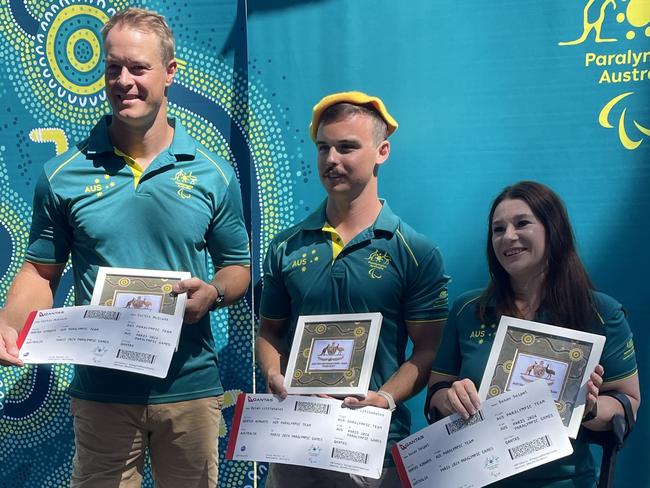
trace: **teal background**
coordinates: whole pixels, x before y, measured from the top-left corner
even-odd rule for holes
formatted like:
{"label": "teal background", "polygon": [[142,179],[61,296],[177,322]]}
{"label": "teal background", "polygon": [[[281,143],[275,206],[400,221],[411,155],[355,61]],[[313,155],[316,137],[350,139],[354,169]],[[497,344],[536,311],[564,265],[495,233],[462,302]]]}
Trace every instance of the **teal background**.
{"label": "teal background", "polygon": [[[649,82],[598,83],[604,68],[622,72],[632,67],[585,66],[585,55],[649,51],[650,2],[646,0],[607,2],[545,0],[484,2],[356,0],[143,1],[70,1],[72,5],[93,6],[106,13],[133,4],[155,9],[167,17],[176,33],[178,58],[185,62],[170,93],[171,109],[194,135],[236,167],[243,192],[253,247],[254,288],[244,303],[213,318],[214,335],[219,338],[225,386],[232,400],[237,392],[263,388],[253,370],[251,343],[259,284],[260,262],[268,242],[279,230],[302,218],[324,198],[315,170],[315,152],[307,131],[312,106],[328,92],[356,89],[381,96],[401,126],[391,138],[392,155],[380,174],[380,192],[396,213],[440,245],[451,278],[450,298],[486,283],[485,238],[490,201],[506,185],[525,178],[548,184],[564,198],[572,219],[581,255],[599,289],[617,298],[626,307],[635,336],[642,390],[647,390],[649,310],[645,277],[649,274],[650,139],[640,128],[650,127]],[[41,48],[63,1],[0,0],[0,194],[0,304],[24,256],[34,182],[43,162],[56,154],[53,143],[38,143],[28,137],[31,129],[61,128],[70,143],[82,138],[107,108],[105,101],[78,96],[60,83],[49,83],[45,72],[52,61]],[[58,487],[67,485],[73,443],[65,389],[73,371],[70,367],[0,368],[0,487]],[[650,487],[647,463],[648,416],[642,408],[637,429],[618,461],[619,485]],[[255,486],[255,474],[265,476],[266,466],[221,461],[220,487]],[[559,42],[577,40],[584,31],[583,12],[588,5],[587,22],[595,22],[606,3],[600,35],[615,42],[597,42],[594,28],[580,44],[559,46]],[[608,101],[630,91],[608,114],[612,129],[599,124],[599,113]],[[410,401],[414,414],[414,430],[424,425],[421,396]],[[232,405],[227,402],[220,444],[225,448]],[[623,133],[641,144],[635,149],[625,148],[617,126],[622,118]],[[64,281],[56,303],[70,303],[70,279]],[[97,73],[73,73],[77,84],[93,84]],[[80,11],[75,18],[81,21],[74,29],[98,27]],[[88,46],[80,42],[73,53],[80,58],[90,55]],[[69,62],[65,49],[53,50],[59,64]],[[648,61],[636,68],[650,69]],[[153,485],[149,474],[144,486]]]}

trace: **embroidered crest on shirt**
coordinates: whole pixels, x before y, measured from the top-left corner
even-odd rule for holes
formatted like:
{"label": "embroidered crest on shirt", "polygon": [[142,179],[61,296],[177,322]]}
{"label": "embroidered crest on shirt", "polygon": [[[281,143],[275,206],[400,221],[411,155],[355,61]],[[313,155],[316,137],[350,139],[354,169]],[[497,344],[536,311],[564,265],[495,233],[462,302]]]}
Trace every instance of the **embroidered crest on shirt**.
{"label": "embroidered crest on shirt", "polygon": [[101,198],[105,193],[107,191],[115,186],[115,182],[111,181],[110,175],[104,174],[102,179],[98,177],[93,179],[93,184],[85,186],[84,193],[94,193],[97,198]]}
{"label": "embroidered crest on shirt", "polygon": [[188,192],[192,190],[197,181],[197,177],[193,175],[191,171],[187,173],[183,170],[179,170],[172,178],[178,188],[177,194],[183,199],[189,199],[192,195]]}
{"label": "embroidered crest on shirt", "polygon": [[369,276],[373,279],[379,279],[383,277],[383,272],[390,264],[391,258],[387,252],[382,252],[378,250],[374,250],[367,259],[369,266]]}

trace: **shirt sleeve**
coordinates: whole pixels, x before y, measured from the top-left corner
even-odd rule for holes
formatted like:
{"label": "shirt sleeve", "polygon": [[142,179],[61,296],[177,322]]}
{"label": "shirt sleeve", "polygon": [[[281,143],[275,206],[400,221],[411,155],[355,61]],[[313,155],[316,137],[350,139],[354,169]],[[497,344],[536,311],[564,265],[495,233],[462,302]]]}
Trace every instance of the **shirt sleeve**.
{"label": "shirt sleeve", "polygon": [[458,313],[458,302],[456,302],[445,325],[442,338],[441,343],[438,349],[436,357],[432,366],[432,371],[458,377],[461,367],[462,359],[460,348],[460,343],[458,329],[458,324],[459,320]]}
{"label": "shirt sleeve", "polygon": [[437,248],[433,248],[426,258],[418,265],[413,279],[409,282],[404,298],[405,321],[426,321],[446,319],[449,311],[448,300],[448,286],[449,278],[444,272],[444,267],[441,253]]}
{"label": "shirt sleeve", "polygon": [[216,211],[206,240],[208,249],[216,268],[221,268],[230,265],[238,264],[243,265],[250,265],[250,255],[249,240],[244,221],[240,186],[234,175],[227,186],[225,194]]}
{"label": "shirt sleeve", "polygon": [[26,260],[37,263],[50,264],[65,264],[71,251],[72,231],[67,220],[65,212],[65,206],[53,191],[47,176],[43,170],[36,184],[33,203],[32,219],[28,244],[26,252]]}
{"label": "shirt sleeve", "polygon": [[267,318],[274,319],[284,319],[289,317],[291,312],[291,299],[282,277],[282,246],[273,241],[267,251],[263,266],[263,285],[260,308],[260,315]]}
{"label": "shirt sleeve", "polygon": [[615,381],[629,376],[633,374],[637,371],[637,366],[632,332],[626,317],[625,313],[620,304],[616,303],[616,306],[605,316],[603,316],[606,341],[600,363],[601,363],[604,369],[604,382],[610,382]]}

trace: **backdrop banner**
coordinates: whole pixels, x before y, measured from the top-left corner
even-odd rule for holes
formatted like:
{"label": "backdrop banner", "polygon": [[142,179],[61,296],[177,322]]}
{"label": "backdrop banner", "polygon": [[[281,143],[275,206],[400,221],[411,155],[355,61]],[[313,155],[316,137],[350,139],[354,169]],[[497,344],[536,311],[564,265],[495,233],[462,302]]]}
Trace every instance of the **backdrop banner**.
{"label": "backdrop banner", "polygon": [[[643,251],[650,240],[650,1],[646,0],[598,0],[489,3],[416,0],[401,3],[387,0],[140,0],[0,0],[0,223],[0,304],[4,303],[11,282],[22,264],[28,235],[34,185],[44,162],[87,136],[89,130],[109,109],[103,89],[103,58],[99,30],[112,13],[133,4],[165,14],[176,36],[179,71],[170,90],[170,112],[181,120],[191,135],[234,166],[241,184],[253,258],[253,283],[248,296],[238,305],[212,315],[225,390],[224,419],[220,432],[220,487],[261,487],[267,470],[264,464],[228,462],[223,457],[237,393],[265,390],[253,361],[253,342],[260,289],[260,264],[271,238],[312,211],[324,198],[315,166],[316,152],[307,132],[312,107],[325,93],[357,89],[381,97],[401,126],[391,138],[391,157],[380,174],[380,194],[401,217],[440,246],[452,281],[449,298],[486,283],[485,240],[490,201],[506,185],[526,178],[541,181],[556,190],[568,205],[582,257],[597,287],[625,305],[635,337],[639,370],[647,371],[650,310],[643,289],[650,267],[650,256]],[[74,448],[67,387],[74,371],[70,365],[0,369],[0,487],[67,487]],[[638,426],[618,461],[617,483],[650,488],[643,442],[650,434],[646,414],[641,410]],[[69,265],[55,299],[55,306],[72,305],[74,293]],[[415,431],[424,426],[421,394],[410,401]],[[144,486],[154,486],[148,466]],[[649,385],[642,374],[642,392]]]}

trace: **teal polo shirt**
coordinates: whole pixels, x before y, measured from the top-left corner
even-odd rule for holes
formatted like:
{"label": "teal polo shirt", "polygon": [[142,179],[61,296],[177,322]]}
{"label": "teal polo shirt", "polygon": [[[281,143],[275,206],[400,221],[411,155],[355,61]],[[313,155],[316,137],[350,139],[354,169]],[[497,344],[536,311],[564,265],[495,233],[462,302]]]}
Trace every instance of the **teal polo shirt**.
{"label": "teal polo shirt", "polygon": [[[112,146],[107,131],[111,119],[108,115],[93,128],[88,139],[46,163],[35,190],[32,222],[26,260],[40,264],[64,264],[71,255],[76,305],[90,303],[98,266],[105,266],[187,271],[207,282],[209,273],[208,258],[217,268],[235,264],[249,266],[250,258],[239,186],[233,170],[229,164],[211,153],[189,136],[178,121],[168,119],[175,131],[171,145],[159,154],[143,172],[132,159],[123,155]],[[209,318],[207,314],[199,323],[183,326],[178,351],[174,354],[167,378],[163,379],[91,366],[77,366],[70,389],[71,396],[97,401],[144,404],[174,402],[221,394],[223,390],[219,376],[217,356]]]}
{"label": "teal polo shirt", "polygon": [[[422,235],[416,232],[393,213],[385,201],[375,223],[341,248],[330,232],[323,229],[328,227],[324,202],[318,209],[299,224],[278,234],[269,246],[264,264],[264,286],[261,300],[260,315],[270,319],[288,319],[290,326],[288,340],[290,345],[299,315],[376,312],[382,313],[383,319],[370,385],[371,390],[378,390],[395,372],[405,360],[407,338],[406,322],[426,322],[446,318],[448,313],[447,286],[449,279],[444,273],[442,257],[437,247]],[[410,434],[410,413],[403,403],[394,411],[389,438],[389,446]]]}
{"label": "teal polo shirt", "polygon": [[[473,290],[462,295],[455,301],[443,334],[443,339],[432,368],[434,372],[472,380],[478,389],[484,372],[498,323],[493,307],[487,307],[488,315],[496,318],[484,324],[477,318],[476,307],[482,290]],[[600,363],[605,369],[604,382],[610,382],[625,378],[637,373],[637,368],[632,334],[621,304],[603,293],[595,292],[594,297],[597,314],[597,326],[593,330],[601,330],[606,340]],[[572,442],[574,454],[512,477],[490,486],[505,488],[518,488],[522,486],[534,488],[591,488],[595,486],[595,469],[588,443],[579,438]],[[545,322],[543,312],[535,321]]]}

